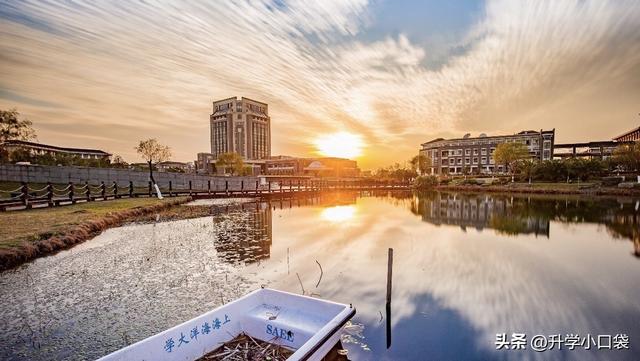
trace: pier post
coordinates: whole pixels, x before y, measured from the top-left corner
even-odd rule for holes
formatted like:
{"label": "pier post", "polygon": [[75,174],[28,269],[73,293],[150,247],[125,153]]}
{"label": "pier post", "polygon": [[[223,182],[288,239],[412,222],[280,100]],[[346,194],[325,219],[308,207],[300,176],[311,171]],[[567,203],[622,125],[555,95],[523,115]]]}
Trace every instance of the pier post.
{"label": "pier post", "polygon": [[26,208],[29,208],[29,203],[28,184],[25,182],[21,182],[21,198],[22,202]]}
{"label": "pier post", "polygon": [[48,206],[51,207],[54,205],[53,198],[53,187],[51,183],[52,182],[47,182],[47,192]]}
{"label": "pier post", "polygon": [[73,182],[69,182],[69,199],[71,200],[72,204],[75,204],[74,193],[74,186]]}
{"label": "pier post", "polygon": [[134,193],[134,188],[133,183],[131,180],[129,183],[129,198],[132,198]]}

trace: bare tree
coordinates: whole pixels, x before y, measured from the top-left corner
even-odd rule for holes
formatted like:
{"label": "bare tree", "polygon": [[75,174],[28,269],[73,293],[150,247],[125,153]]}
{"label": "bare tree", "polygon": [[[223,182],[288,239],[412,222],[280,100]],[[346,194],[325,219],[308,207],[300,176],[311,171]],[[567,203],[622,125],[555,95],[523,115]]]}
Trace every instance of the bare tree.
{"label": "bare tree", "polygon": [[141,140],[135,150],[145,159],[149,166],[150,178],[153,184],[156,185],[156,182],[153,176],[153,165],[167,160],[171,157],[171,151],[169,147],[165,145],[160,144],[157,139],[153,138],[145,140]]}

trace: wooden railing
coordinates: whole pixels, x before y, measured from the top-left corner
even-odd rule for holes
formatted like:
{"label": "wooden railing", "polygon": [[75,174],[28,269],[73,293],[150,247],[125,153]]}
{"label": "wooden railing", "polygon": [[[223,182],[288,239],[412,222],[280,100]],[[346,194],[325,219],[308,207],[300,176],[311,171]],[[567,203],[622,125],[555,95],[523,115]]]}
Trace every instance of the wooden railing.
{"label": "wooden railing", "polygon": [[[34,188],[24,181],[19,187],[12,190],[0,190],[0,212],[12,209],[30,209],[34,207],[51,207],[72,204],[79,202],[103,201],[122,198],[147,197],[156,197],[154,186],[149,182],[147,187],[135,187],[131,181],[125,185],[119,185],[116,181],[107,186],[104,181],[97,185],[92,185],[87,182],[81,184],[70,182],[64,186],[49,184],[41,188]],[[230,187],[227,180],[223,189],[212,189],[211,181],[207,181],[207,189],[194,189],[190,180],[186,189],[175,189],[171,181],[166,186],[159,189],[164,197],[189,196],[196,198],[256,197],[279,197],[298,194],[331,190],[388,190],[409,189],[410,185],[406,183],[363,180],[323,180],[304,179],[275,182],[270,181],[261,185],[257,180],[254,185],[240,181],[240,187]]]}

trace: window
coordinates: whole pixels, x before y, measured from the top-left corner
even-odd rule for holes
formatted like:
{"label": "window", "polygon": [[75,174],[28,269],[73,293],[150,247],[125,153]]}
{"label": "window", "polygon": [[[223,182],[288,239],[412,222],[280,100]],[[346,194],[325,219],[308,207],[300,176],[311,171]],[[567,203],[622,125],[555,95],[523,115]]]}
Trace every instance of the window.
{"label": "window", "polygon": [[473,159],[473,164],[478,164],[478,159],[479,158],[475,157]]}
{"label": "window", "polygon": [[470,158],[465,158],[465,164],[470,164]]}
{"label": "window", "polygon": [[467,156],[471,154],[471,149],[465,149],[465,155],[467,155]]}
{"label": "window", "polygon": [[487,149],[486,148],[482,148],[481,150],[481,154],[484,155],[488,154],[487,153]]}
{"label": "window", "polygon": [[479,153],[479,152],[478,148],[474,148],[473,153],[473,155],[478,155]]}
{"label": "window", "polygon": [[487,159],[486,157],[482,157],[481,160],[481,164],[486,164]]}
{"label": "window", "polygon": [[457,158],[457,164],[461,165],[462,163],[462,158]]}

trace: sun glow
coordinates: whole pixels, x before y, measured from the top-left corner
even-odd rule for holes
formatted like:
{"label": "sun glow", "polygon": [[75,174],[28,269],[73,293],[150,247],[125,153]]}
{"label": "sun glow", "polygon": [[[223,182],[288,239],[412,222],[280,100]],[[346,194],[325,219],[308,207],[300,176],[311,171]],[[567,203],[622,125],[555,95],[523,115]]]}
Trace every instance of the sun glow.
{"label": "sun glow", "polygon": [[346,221],[354,217],[356,211],[356,207],[352,205],[348,205],[346,206],[336,206],[323,209],[321,213],[321,217],[326,220],[330,222],[338,223]]}
{"label": "sun glow", "polygon": [[362,153],[363,143],[362,136],[346,132],[340,132],[336,133],[321,136],[314,142],[320,154],[329,157],[354,158],[360,156]]}

